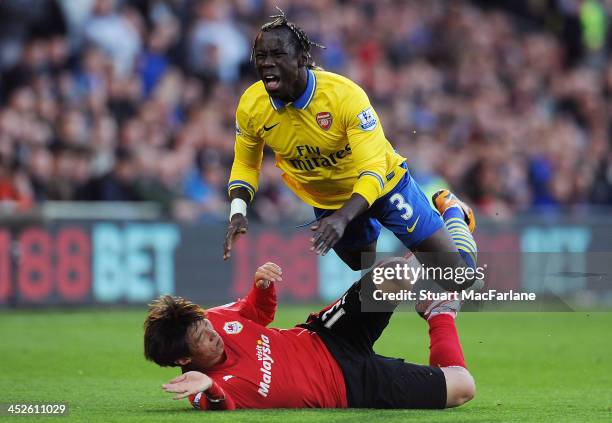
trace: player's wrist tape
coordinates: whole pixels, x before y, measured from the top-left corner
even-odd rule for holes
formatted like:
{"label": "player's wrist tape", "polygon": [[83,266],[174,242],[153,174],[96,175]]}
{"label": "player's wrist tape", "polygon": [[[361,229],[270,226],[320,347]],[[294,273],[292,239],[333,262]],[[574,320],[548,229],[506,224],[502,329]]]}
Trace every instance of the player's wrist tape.
{"label": "player's wrist tape", "polygon": [[247,211],[247,204],[244,200],[239,198],[236,198],[231,201],[229,218],[230,222],[234,214],[241,214],[246,217]]}

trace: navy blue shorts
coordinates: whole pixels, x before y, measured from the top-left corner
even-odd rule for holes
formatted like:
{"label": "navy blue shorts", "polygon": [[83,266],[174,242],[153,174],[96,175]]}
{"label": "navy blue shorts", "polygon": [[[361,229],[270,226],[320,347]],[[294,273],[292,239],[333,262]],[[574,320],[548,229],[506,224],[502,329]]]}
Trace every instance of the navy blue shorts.
{"label": "navy blue shorts", "polygon": [[[437,212],[430,206],[430,202],[407,170],[405,175],[390,192],[376,200],[368,210],[351,221],[347,226],[344,235],[334,247],[351,251],[359,250],[371,244],[378,239],[382,225],[391,231],[409,249],[413,248],[444,226],[443,220]],[[317,221],[329,215],[335,211],[315,207],[314,210]],[[401,167],[407,168],[404,162]]]}

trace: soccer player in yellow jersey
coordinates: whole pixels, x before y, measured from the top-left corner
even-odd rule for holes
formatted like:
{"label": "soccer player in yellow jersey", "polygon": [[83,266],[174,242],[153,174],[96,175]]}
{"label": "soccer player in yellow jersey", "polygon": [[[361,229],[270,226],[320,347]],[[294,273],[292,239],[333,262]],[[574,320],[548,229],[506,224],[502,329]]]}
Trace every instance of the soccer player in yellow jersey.
{"label": "soccer player in yellow jersey", "polygon": [[[286,185],[301,199],[313,207],[317,221],[313,227],[312,250],[322,255],[333,249],[354,271],[372,265],[373,254],[366,255],[371,259],[362,262],[362,253],[374,251],[382,224],[389,229],[427,265],[428,257],[419,257],[419,252],[456,252],[462,248],[475,255],[476,248],[468,226],[473,230],[474,217],[470,209],[446,191],[438,199],[444,210],[452,208],[449,218],[461,234],[461,245],[435,211],[409,173],[405,158],[396,153],[385,136],[381,123],[366,94],[357,84],[342,76],[319,69],[312,62],[310,50],[312,43],[300,28],[288,21],[282,11],[273,21],[263,26],[255,40],[252,54],[260,80],[245,91],[237,108],[235,156],[228,186],[232,208],[224,249],[224,259],[230,258],[232,244],[240,234],[247,231],[246,206],[256,194],[264,144],[272,149]],[[445,264],[453,266],[465,266],[464,259],[453,253]]]}

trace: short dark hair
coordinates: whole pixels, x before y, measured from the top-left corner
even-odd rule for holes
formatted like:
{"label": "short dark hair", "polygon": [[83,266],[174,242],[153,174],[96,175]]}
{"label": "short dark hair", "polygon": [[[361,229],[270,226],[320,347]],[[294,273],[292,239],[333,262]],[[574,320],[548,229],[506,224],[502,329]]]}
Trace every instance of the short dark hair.
{"label": "short dark hair", "polygon": [[287,29],[293,36],[298,52],[305,54],[308,60],[307,66],[314,69],[318,68],[312,59],[311,52],[311,47],[313,46],[325,49],[326,47],[315,42],[312,42],[303,30],[293,22],[288,21],[287,17],[283,11],[278,7],[276,7],[280,14],[269,16],[274,20],[263,25],[260,30],[253,43],[251,55],[251,60],[253,60],[256,41],[263,32],[267,32],[276,29]]}
{"label": "short dark hair", "polygon": [[187,341],[187,330],[195,323],[202,320],[206,317],[206,311],[198,305],[181,297],[176,297],[169,295],[163,295],[149,304],[149,312],[144,324],[144,354],[146,359],[152,361],[161,366],[177,366],[176,360],[190,356],[190,350]]}

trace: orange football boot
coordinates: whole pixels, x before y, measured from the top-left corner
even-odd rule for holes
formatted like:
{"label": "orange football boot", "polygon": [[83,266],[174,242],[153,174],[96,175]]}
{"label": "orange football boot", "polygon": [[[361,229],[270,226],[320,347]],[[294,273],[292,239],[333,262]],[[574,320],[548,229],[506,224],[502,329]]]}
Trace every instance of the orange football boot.
{"label": "orange football boot", "polygon": [[436,192],[432,197],[432,201],[435,207],[442,216],[446,210],[454,206],[460,207],[464,214],[464,219],[471,233],[473,233],[476,227],[476,222],[474,213],[471,207],[470,207],[459,199],[447,189],[443,189]]}

